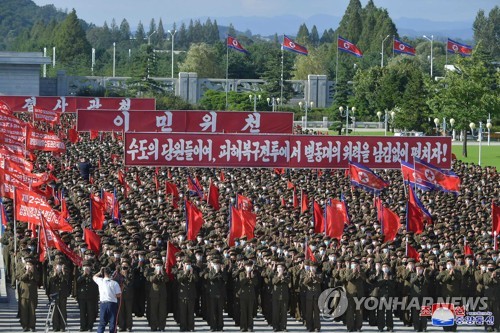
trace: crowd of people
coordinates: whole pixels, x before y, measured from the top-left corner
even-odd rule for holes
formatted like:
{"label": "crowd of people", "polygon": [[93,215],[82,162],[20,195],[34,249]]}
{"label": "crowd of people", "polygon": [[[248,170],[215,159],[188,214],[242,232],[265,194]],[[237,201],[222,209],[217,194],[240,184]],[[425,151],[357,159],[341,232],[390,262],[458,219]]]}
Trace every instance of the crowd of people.
{"label": "crowd of people", "polygon": [[[392,185],[379,196],[384,204],[401,216],[401,227],[394,241],[385,243],[372,194],[352,186],[343,170],[319,170],[289,169],[282,173],[266,168],[220,170],[187,168],[125,168],[121,160],[123,142],[119,136],[104,132],[92,140],[82,132],[79,143],[67,143],[67,152],[61,155],[36,151],[35,172],[49,171],[56,177],[48,185],[65,198],[73,231],[61,233],[62,240],[84,260],[80,268],[55,248],[47,250],[45,261],[40,262],[38,236],[24,223],[17,222],[14,235],[13,201],[3,198],[9,222],[1,239],[7,279],[17,291],[20,323],[24,331],[35,330],[38,289],[43,288],[48,296],[57,295],[54,300],[62,311],[55,312],[52,323],[54,331],[65,331],[67,299],[72,296],[77,300],[80,313],[80,331],[89,331],[96,327],[99,315],[103,319],[103,308],[99,311],[99,282],[104,276],[118,283],[117,316],[106,319],[112,329],[117,325],[119,331],[133,331],[134,318],[145,316],[152,331],[165,331],[167,316],[172,315],[182,331],[196,331],[194,317],[203,318],[213,331],[222,331],[224,327],[223,313],[227,314],[242,331],[254,331],[254,318],[260,313],[275,331],[285,331],[290,320],[302,322],[307,331],[320,331],[323,322],[318,303],[321,292],[329,288],[344,287],[349,301],[347,311],[335,320],[334,325],[345,325],[348,331],[361,331],[363,325],[375,326],[380,330],[394,330],[394,316],[419,332],[427,330],[428,318],[415,311],[364,310],[354,307],[353,297],[387,298],[394,296],[410,298],[488,296],[488,311],[492,312],[496,320],[484,329],[500,331],[500,261],[492,233],[491,202],[500,200],[500,178],[497,169],[454,161],[452,170],[461,177],[461,190],[458,195],[436,191],[417,193],[433,218],[422,233],[417,235],[405,231],[405,191],[400,170],[377,170],[378,174]],[[323,205],[330,198],[345,197],[351,219],[340,240],[314,232],[311,210],[294,209],[293,192],[289,184]],[[119,221],[108,214],[103,230],[94,230],[101,240],[100,252],[91,250],[84,239],[84,229],[91,228],[89,194],[99,195],[103,191],[116,192],[120,213]],[[235,203],[237,193],[251,200],[257,219],[253,237],[237,238],[233,247],[228,245],[230,205]],[[195,240],[187,240],[183,202],[186,198],[202,210],[205,222]],[[187,186],[188,177],[196,178],[206,190],[210,180],[219,188],[220,210],[215,210],[197,193],[190,193]],[[181,191],[177,209],[163,187],[166,181],[175,183]],[[166,272],[167,248],[170,243],[179,249],[173,269]],[[62,136],[75,120],[66,114],[58,131]],[[419,251],[419,260],[414,260],[406,255],[406,241]],[[60,200],[49,198],[49,203],[59,211]],[[473,253],[466,254],[464,248],[467,243]],[[118,177],[123,174],[126,185]],[[455,330],[457,325],[445,329]]]}

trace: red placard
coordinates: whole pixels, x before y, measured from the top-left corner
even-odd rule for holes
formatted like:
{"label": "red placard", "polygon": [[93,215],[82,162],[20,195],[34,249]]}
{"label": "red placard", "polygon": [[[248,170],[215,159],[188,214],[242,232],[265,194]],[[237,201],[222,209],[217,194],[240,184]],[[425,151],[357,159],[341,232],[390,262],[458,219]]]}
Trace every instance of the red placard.
{"label": "red placard", "polygon": [[95,110],[96,109],[127,110],[154,110],[156,107],[156,100],[153,98],[137,98],[115,97],[90,97],[68,96],[0,96],[0,103],[8,106],[12,112],[32,112],[33,107],[37,107],[45,110],[75,113],[77,109]]}
{"label": "red placard", "polygon": [[371,168],[385,168],[396,169],[400,168],[400,160],[413,160],[413,155],[441,168],[449,169],[451,165],[451,137],[385,137],[280,135],[215,134],[198,133],[194,134],[170,133],[140,133],[126,132],[125,137],[125,166],[177,166],[200,167],[256,167],[279,168],[324,168],[328,169],[347,168],[349,160],[360,163]]}
{"label": "red placard", "polygon": [[292,133],[293,125],[293,112],[248,112],[226,111],[109,111],[102,110],[95,111],[77,110],[77,131],[113,131],[152,132],[183,132],[196,133],[200,132],[215,133],[251,133],[255,134],[264,133]]}
{"label": "red placard", "polygon": [[33,128],[28,127],[27,131],[26,140],[26,148],[30,150],[37,150],[57,152],[66,152],[66,146],[64,142],[56,135],[51,133],[44,132]]}

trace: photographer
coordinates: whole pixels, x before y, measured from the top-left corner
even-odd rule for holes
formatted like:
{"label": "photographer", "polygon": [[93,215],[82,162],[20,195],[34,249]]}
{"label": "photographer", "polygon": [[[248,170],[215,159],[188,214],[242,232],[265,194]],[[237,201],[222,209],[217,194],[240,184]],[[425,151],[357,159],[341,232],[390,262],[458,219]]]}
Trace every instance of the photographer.
{"label": "photographer", "polygon": [[52,327],[55,332],[61,331],[65,331],[66,327],[67,313],[67,299],[70,293],[70,286],[71,284],[68,270],[62,259],[57,260],[53,269],[53,274],[49,277],[48,284],[48,290],[47,290],[50,300],[55,303],[55,306],[52,318]]}
{"label": "photographer", "polygon": [[118,298],[121,297],[121,290],[118,283],[110,278],[111,270],[107,267],[103,267],[100,272],[94,275],[93,278],[94,282],[98,285],[100,302],[100,320],[97,332],[99,333],[103,333],[108,323],[110,327],[110,332],[116,332],[116,319],[118,307]]}

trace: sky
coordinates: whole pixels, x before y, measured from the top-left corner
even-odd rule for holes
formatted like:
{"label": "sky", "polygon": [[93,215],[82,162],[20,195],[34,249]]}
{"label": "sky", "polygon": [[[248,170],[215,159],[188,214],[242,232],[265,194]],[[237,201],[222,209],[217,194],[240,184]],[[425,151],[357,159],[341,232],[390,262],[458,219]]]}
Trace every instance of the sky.
{"label": "sky", "polygon": [[[255,16],[270,17],[284,15],[295,15],[305,19],[317,14],[326,14],[334,16],[342,16],[350,0],[209,0],[95,0],[33,0],[38,5],[52,4],[59,9],[75,9],[78,16],[86,21],[101,26],[106,20],[109,24],[114,17],[118,24],[125,17],[133,30],[141,19],[146,28],[153,17],[157,21],[161,17],[168,30],[168,23],[179,22],[188,19],[208,16],[212,18],[239,16],[251,17]],[[473,22],[479,9],[483,9],[487,12],[496,5],[498,5],[498,0],[374,0],[376,6],[386,8],[393,19],[406,18],[426,19],[431,21],[466,22]],[[368,0],[361,0],[362,4],[366,4]],[[233,22],[234,26],[238,29],[237,22]]]}

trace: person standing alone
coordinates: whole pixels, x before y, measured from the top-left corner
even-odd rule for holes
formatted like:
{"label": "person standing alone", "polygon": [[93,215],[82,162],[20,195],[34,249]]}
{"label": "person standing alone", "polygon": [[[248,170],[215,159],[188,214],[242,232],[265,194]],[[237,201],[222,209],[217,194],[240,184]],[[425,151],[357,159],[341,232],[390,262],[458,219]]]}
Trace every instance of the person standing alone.
{"label": "person standing alone", "polygon": [[118,283],[110,278],[111,270],[107,267],[101,269],[99,273],[95,274],[93,278],[94,282],[98,285],[100,302],[100,319],[97,331],[97,333],[104,333],[105,327],[109,322],[110,333],[116,333],[116,319],[118,307],[118,299],[121,295],[121,290]]}

